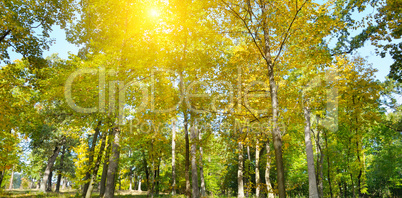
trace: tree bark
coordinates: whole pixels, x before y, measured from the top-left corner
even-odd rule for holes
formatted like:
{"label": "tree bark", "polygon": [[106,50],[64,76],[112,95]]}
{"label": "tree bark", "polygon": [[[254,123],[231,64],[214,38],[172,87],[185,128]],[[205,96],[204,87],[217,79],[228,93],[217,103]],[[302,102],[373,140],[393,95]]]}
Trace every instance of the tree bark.
{"label": "tree bark", "polygon": [[274,196],[270,180],[270,166],[271,162],[270,149],[269,141],[267,141],[266,144],[267,159],[266,163],[265,174],[265,178],[267,189],[267,197],[270,198],[274,198]]}
{"label": "tree bark", "polygon": [[53,171],[51,171],[49,175],[48,183],[47,186],[47,190],[45,191],[50,192],[52,191],[52,183]]}
{"label": "tree bark", "polygon": [[204,177],[203,166],[203,159],[202,161],[203,155],[203,148],[201,144],[202,139],[202,135],[199,131],[199,139],[200,143],[199,147],[200,153],[200,159],[199,163],[200,169],[201,188],[201,197],[206,197],[205,179]]}
{"label": "tree bark", "polygon": [[60,160],[60,168],[58,171],[58,175],[57,180],[55,192],[60,192],[60,187],[62,175],[61,174],[62,171],[60,169],[62,169],[64,165],[63,162],[64,164],[65,150],[65,146],[63,146],[62,152]]}
{"label": "tree bark", "polygon": [[[264,57],[266,61],[266,64],[268,71],[267,75],[269,80],[270,93],[272,110],[272,125],[273,129],[272,131],[273,141],[275,152],[277,171],[277,177],[279,196],[281,198],[285,198],[286,196],[284,170],[282,152],[282,137],[281,132],[279,128],[278,122],[279,112],[279,106],[278,102],[277,89],[274,72],[274,64],[271,55],[270,47],[269,32],[268,25],[266,24],[266,20],[263,20],[264,46]],[[262,15],[264,16],[268,15],[266,6],[269,5],[264,5],[261,9]]]}
{"label": "tree bark", "polygon": [[333,198],[332,186],[331,182],[330,171],[329,150],[328,143],[327,138],[328,140],[327,134],[324,129],[325,146],[326,150],[327,166],[327,174],[329,189],[330,193],[330,197]]}
{"label": "tree bark", "polygon": [[191,195],[190,182],[189,168],[190,164],[189,143],[188,124],[188,118],[186,113],[184,110],[184,122],[185,140],[185,176],[186,184],[185,193],[187,197],[190,197]]}
{"label": "tree bark", "polygon": [[147,187],[148,189],[150,185],[149,184],[149,173],[148,168],[147,161],[145,157],[145,153],[146,152],[142,151],[143,158],[143,162],[146,176],[146,181]]}
{"label": "tree bark", "polygon": [[14,172],[14,168],[13,166],[10,179],[9,184],[9,188],[7,189],[12,190],[13,188],[13,184]]}
{"label": "tree bark", "polygon": [[142,192],[140,191],[142,191],[141,188],[141,184],[142,180],[141,182],[142,178],[140,175],[139,178],[138,191]]}
{"label": "tree bark", "polygon": [[0,186],[1,186],[5,173],[5,171],[0,171]]}
{"label": "tree bark", "polygon": [[249,190],[250,185],[249,184],[251,181],[251,167],[250,162],[251,164],[250,148],[248,144],[247,149],[247,156],[248,160],[247,167],[247,177],[245,178],[246,188],[246,197],[248,198],[249,196],[250,188]]}
{"label": "tree bark", "polygon": [[256,197],[259,198],[260,196],[260,179],[259,164],[260,158],[259,153],[260,155],[259,142],[259,138],[257,135],[256,143],[255,160],[255,177],[256,193]]}
{"label": "tree bark", "polygon": [[42,184],[39,191],[46,192],[47,188],[46,188],[48,183],[49,177],[53,167],[55,161],[58,155],[60,150],[60,146],[58,145],[56,145],[55,150],[54,148],[53,154],[49,157],[47,165],[44,173],[43,180],[43,186]]}
{"label": "tree bark", "polygon": [[107,134],[105,131],[102,135],[102,140],[98,155],[94,168],[89,185],[87,191],[85,198],[90,198],[92,194],[92,191],[96,182],[97,177],[99,168],[101,163],[104,150],[106,145],[106,140]]}
{"label": "tree bark", "polygon": [[197,133],[198,129],[196,127],[194,123],[193,126],[191,128],[191,138],[192,142],[191,149],[191,158],[192,176],[191,174],[192,180],[192,197],[194,198],[198,198],[200,197],[199,192],[198,182],[197,163],[196,156],[197,144],[196,144],[198,137]]}
{"label": "tree bark", "polygon": [[172,123],[172,195],[175,195],[176,193],[176,171],[175,158],[176,140],[175,141],[176,135],[176,124],[174,120]]}
{"label": "tree bark", "polygon": [[238,153],[239,151],[238,158],[238,172],[237,176],[238,184],[238,193],[237,197],[239,198],[243,198],[245,197],[244,194],[243,176],[243,146],[242,141],[239,141],[238,146]]}
{"label": "tree bark", "polygon": [[109,132],[109,136],[107,144],[105,151],[105,156],[104,158],[103,169],[100,184],[100,192],[99,196],[102,197],[104,196],[105,190],[106,188],[107,172],[109,164],[110,153],[111,149],[111,140],[110,142],[111,136],[113,131],[110,130]]}
{"label": "tree bark", "polygon": [[120,129],[116,127],[116,128],[113,129],[113,133],[114,139],[112,146],[112,154],[110,158],[107,175],[106,188],[104,198],[112,198],[114,197],[115,185],[115,177],[117,173],[120,153]]}
{"label": "tree bark", "polygon": [[304,136],[305,134],[305,142],[306,148],[305,146],[307,157],[308,174],[309,180],[309,197],[312,198],[318,198],[318,194],[316,178],[315,172],[314,161],[314,155],[312,146],[311,137],[310,132],[311,134],[311,130],[310,126],[311,126],[310,120],[311,122],[310,115],[310,110],[308,107],[304,107],[303,110],[304,111],[305,125]]}
{"label": "tree bark", "polygon": [[320,139],[321,131],[318,126],[319,124],[319,117],[317,114],[316,119],[317,119],[316,134],[317,132],[316,136],[315,141],[316,139],[316,151],[318,155],[319,153],[319,157],[317,157],[317,170],[316,174],[317,180],[317,185],[318,195],[320,198],[323,197],[323,167],[324,155],[323,150],[321,146],[321,141]]}
{"label": "tree bark", "polygon": [[93,166],[94,154],[97,141],[100,131],[99,126],[100,128],[101,122],[102,121],[98,121],[98,123],[95,129],[95,132],[93,136],[91,147],[89,148],[88,157],[88,164],[89,168],[86,173],[86,175],[84,179],[87,182],[85,182],[83,190],[82,195],[83,198],[86,196],[89,185],[90,185],[91,173],[93,170]]}

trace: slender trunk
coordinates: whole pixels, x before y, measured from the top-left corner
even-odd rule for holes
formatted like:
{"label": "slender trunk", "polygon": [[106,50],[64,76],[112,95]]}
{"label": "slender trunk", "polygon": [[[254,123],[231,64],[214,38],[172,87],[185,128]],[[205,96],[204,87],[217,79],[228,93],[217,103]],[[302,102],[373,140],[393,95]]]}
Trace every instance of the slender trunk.
{"label": "slender trunk", "polygon": [[[61,174],[61,170],[58,170],[58,174],[57,179],[56,188],[55,192],[59,192],[60,191],[60,187],[62,175]],[[60,160],[60,168],[63,168],[64,164],[62,163],[64,163],[65,151],[65,146],[63,146],[63,147]]]}
{"label": "slender trunk", "polygon": [[13,166],[10,179],[9,184],[9,188],[7,189],[12,190],[13,189],[13,185],[14,173],[14,168]]}
{"label": "slender trunk", "polygon": [[328,138],[327,135],[324,129],[325,146],[326,150],[327,150],[326,154],[327,160],[327,174],[329,189],[330,193],[330,197],[333,198],[332,186],[331,182],[330,171],[330,164],[329,153],[328,140],[327,142]]}
{"label": "slender trunk", "polygon": [[315,139],[316,141],[316,150],[318,155],[319,153],[319,157],[317,157],[317,171],[316,175],[317,179],[317,188],[319,197],[322,198],[323,196],[323,167],[324,155],[320,140],[321,131],[318,127],[319,123],[319,117],[318,115],[316,116],[317,122],[316,130],[317,134]]}
{"label": "slender trunk", "polygon": [[310,131],[311,133],[310,122],[310,110],[308,107],[304,107],[305,128],[304,134],[305,136],[305,142],[306,148],[305,146],[307,157],[308,174],[309,180],[309,197],[312,198],[318,198],[318,194],[316,178],[315,174],[314,159],[314,155],[312,145]]}
{"label": "slender trunk", "polygon": [[237,176],[238,184],[238,193],[237,197],[239,198],[243,198],[245,197],[244,194],[243,176],[243,146],[242,141],[239,141],[238,146],[238,153],[239,151],[238,158],[238,172]]}
{"label": "slender trunk", "polygon": [[133,185],[132,187],[133,181],[132,182],[133,178],[133,177],[131,173],[130,172],[129,179],[130,182],[129,187],[129,191],[132,191],[133,187]]}
{"label": "slender trunk", "polygon": [[88,156],[88,164],[89,168],[86,173],[84,180],[86,181],[83,188],[82,197],[85,197],[90,183],[91,174],[93,170],[93,166],[94,154],[97,141],[100,131],[99,126],[100,128],[101,122],[102,121],[98,121],[97,127],[95,128],[95,132],[92,139],[92,143],[90,149],[89,147]]}
{"label": "slender trunk", "polygon": [[101,163],[103,154],[106,144],[106,139],[107,135],[105,131],[102,135],[102,140],[101,144],[97,158],[94,168],[89,185],[87,191],[86,195],[85,196],[86,198],[90,198],[92,194],[92,191],[96,182],[97,177],[99,168]]}
{"label": "slender trunk", "polygon": [[60,146],[58,145],[56,145],[55,150],[54,148],[53,154],[49,157],[47,165],[44,173],[43,180],[43,185],[41,185],[40,190],[40,191],[45,192],[47,188],[46,189],[46,184],[47,186],[49,178],[51,181],[51,177],[49,177],[51,173],[54,163],[58,155],[60,150]]}
{"label": "slender trunk", "polygon": [[0,187],[2,183],[4,177],[5,171],[0,171]]}
{"label": "slender trunk", "polygon": [[353,176],[350,172],[350,177],[351,181],[352,189],[353,198],[356,197],[355,192],[355,188],[353,178]]}
{"label": "slender trunk", "polygon": [[201,188],[201,197],[205,197],[206,195],[205,181],[204,177],[203,164],[203,159],[202,161],[203,153],[203,148],[201,144],[202,139],[202,135],[199,131],[199,139],[200,143],[199,147],[200,153],[200,159],[199,163],[200,169]]}
{"label": "slender trunk", "polygon": [[142,192],[140,191],[142,191],[141,188],[142,177],[140,175],[139,178],[138,191]]}
{"label": "slender trunk", "polygon": [[49,175],[48,183],[47,186],[47,190],[48,192],[52,192],[52,183],[53,171],[51,171]]}
{"label": "slender trunk", "polygon": [[250,165],[251,161],[250,152],[250,148],[251,147],[247,146],[247,156],[248,160],[247,167],[247,175],[245,179],[246,183],[245,181],[246,185],[246,197],[249,197],[249,193],[250,189],[249,190],[250,185],[249,184],[251,175],[250,171],[251,173],[251,167]]}
{"label": "slender trunk", "polygon": [[120,129],[116,127],[116,128],[113,129],[113,133],[114,139],[112,146],[112,154],[110,158],[107,175],[106,188],[104,196],[104,198],[112,198],[114,197],[115,185],[115,178],[117,173],[120,154]]}
{"label": "slender trunk", "polygon": [[111,149],[111,136],[113,131],[111,129],[109,132],[109,137],[107,143],[107,145],[105,149],[105,156],[104,158],[103,169],[100,184],[100,192],[99,196],[102,197],[104,196],[105,190],[106,188],[107,172],[109,164],[110,153]]}
{"label": "slender trunk", "polygon": [[[360,158],[360,154],[359,149],[360,151],[359,144],[360,143],[356,142],[357,150],[357,157],[359,164],[359,173],[357,177],[357,180],[358,184],[357,182],[358,197],[360,198],[361,196],[361,182],[362,170],[360,165],[361,161]],[[357,135],[357,130],[356,133]]]}
{"label": "slender trunk", "polygon": [[149,184],[149,174],[147,161],[145,156],[145,152],[143,151],[142,150],[143,159],[143,163],[145,171],[146,177],[146,181],[147,187],[148,189],[150,185]]}
{"label": "slender trunk", "polygon": [[[268,25],[265,24],[266,20],[263,21],[264,43],[264,54],[268,71],[267,75],[269,80],[270,91],[272,111],[272,125],[273,129],[272,131],[273,141],[275,152],[277,171],[277,177],[279,196],[281,198],[285,198],[286,196],[284,170],[282,152],[282,138],[281,132],[278,125],[279,109],[277,90],[277,87],[275,79],[274,70],[274,64],[271,55],[270,47],[269,32]],[[263,16],[267,15],[267,5],[262,6],[262,14]]]}
{"label": "slender trunk", "polygon": [[176,174],[175,157],[175,151],[176,139],[175,141],[176,135],[176,125],[175,121],[173,121],[172,126],[172,195],[175,195],[176,193]]}
{"label": "slender trunk", "polygon": [[161,159],[159,158],[158,164],[156,172],[156,187],[155,194],[158,195],[159,195],[159,190],[160,188],[159,184],[160,186],[160,176],[159,178],[160,170],[160,163]]}
{"label": "slender trunk", "polygon": [[191,138],[192,142],[191,149],[191,158],[192,176],[191,174],[192,180],[192,197],[194,198],[198,198],[200,197],[198,183],[197,163],[196,156],[197,146],[196,141],[197,143],[198,136],[197,134],[198,130],[194,123],[193,126],[191,128]]}
{"label": "slender trunk", "polygon": [[267,197],[270,198],[274,198],[274,196],[270,180],[270,166],[271,162],[270,149],[269,141],[267,141],[266,144],[267,159],[266,164],[265,174],[265,178],[267,190]]}
{"label": "slender trunk", "polygon": [[258,138],[260,137],[257,137],[256,142],[255,160],[255,177],[256,193],[256,197],[259,198],[260,196],[260,175],[259,168],[260,155],[259,142]]}
{"label": "slender trunk", "polygon": [[185,193],[187,197],[190,197],[191,195],[190,182],[189,168],[190,164],[189,143],[188,124],[188,118],[186,112],[184,112],[184,122],[185,140],[185,176],[186,184]]}
{"label": "slender trunk", "polygon": [[64,177],[62,180],[63,180],[62,186],[62,190],[65,190],[67,187],[66,183],[67,185],[67,181]]}

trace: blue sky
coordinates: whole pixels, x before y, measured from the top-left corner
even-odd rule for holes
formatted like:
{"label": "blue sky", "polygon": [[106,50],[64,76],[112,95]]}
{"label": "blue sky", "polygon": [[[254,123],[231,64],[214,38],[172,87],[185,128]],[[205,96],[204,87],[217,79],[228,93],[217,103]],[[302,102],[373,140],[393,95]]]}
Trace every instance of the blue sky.
{"label": "blue sky", "polygon": [[[376,74],[376,78],[384,82],[386,76],[388,75],[390,69],[390,65],[393,63],[393,59],[388,55],[384,58],[382,58],[375,54],[375,48],[368,41],[364,46],[355,52],[355,54],[359,54],[362,57],[366,59],[366,61],[379,71]],[[55,39],[55,43],[51,46],[50,46],[49,50],[44,52],[44,57],[49,56],[54,53],[58,53],[59,57],[66,59],[68,58],[68,53],[76,54],[79,48],[76,46],[66,41],[65,31],[61,29],[57,26],[54,26],[50,36]],[[16,53],[10,52],[10,60],[14,60],[22,58],[22,56]]]}

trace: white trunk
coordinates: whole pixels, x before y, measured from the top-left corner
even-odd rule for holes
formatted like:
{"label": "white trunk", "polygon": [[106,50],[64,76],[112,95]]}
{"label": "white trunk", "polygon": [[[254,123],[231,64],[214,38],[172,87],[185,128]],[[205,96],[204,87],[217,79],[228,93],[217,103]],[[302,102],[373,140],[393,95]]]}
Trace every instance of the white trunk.
{"label": "white trunk", "polygon": [[268,141],[266,144],[267,157],[265,173],[265,178],[267,190],[267,197],[270,198],[274,198],[274,196],[272,188],[270,181],[270,165],[271,161],[270,150],[270,146]]}
{"label": "white trunk", "polygon": [[238,179],[238,193],[237,197],[239,198],[243,198],[245,197],[244,194],[243,176],[243,146],[242,142],[239,142],[238,145],[238,153],[239,151],[238,158]]}
{"label": "white trunk", "polygon": [[[205,179],[204,180],[203,165],[203,159],[202,161],[203,153],[203,149],[201,145],[202,144],[200,144],[199,148],[200,152],[200,171],[201,187],[201,196],[204,197],[206,196]],[[199,135],[199,139],[201,143],[202,137],[202,135],[200,132]]]}
{"label": "white trunk", "polygon": [[176,133],[176,124],[174,120],[172,123],[172,195],[175,195],[176,193],[176,176],[175,159],[175,147],[176,141],[175,143]]}
{"label": "white trunk", "polygon": [[142,191],[141,188],[141,183],[142,177],[140,175],[139,178],[138,191],[142,192],[140,191]]}
{"label": "white trunk", "polygon": [[305,130],[304,132],[305,136],[305,140],[307,159],[308,172],[309,182],[309,197],[312,198],[318,198],[318,193],[316,179],[314,163],[314,157],[311,139],[310,132],[311,131],[310,126],[310,111],[308,107],[304,107],[305,126]]}
{"label": "white trunk", "polygon": [[259,153],[260,155],[259,142],[258,138],[257,136],[256,144],[255,161],[255,177],[256,193],[256,197],[259,198],[260,196],[260,180],[259,163],[260,158]]}

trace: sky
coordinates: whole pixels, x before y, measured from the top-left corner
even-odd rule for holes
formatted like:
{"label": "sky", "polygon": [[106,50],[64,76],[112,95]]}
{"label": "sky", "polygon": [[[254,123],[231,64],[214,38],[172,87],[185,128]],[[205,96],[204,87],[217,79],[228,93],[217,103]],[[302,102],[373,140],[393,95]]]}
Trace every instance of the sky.
{"label": "sky", "polygon": [[[357,54],[366,59],[368,64],[370,64],[378,70],[375,75],[377,80],[384,81],[386,76],[389,74],[390,69],[390,65],[393,63],[393,59],[387,54],[386,58],[382,58],[375,54],[375,47],[368,42],[367,41],[363,47],[358,49],[354,54]],[[51,55],[54,53],[58,53],[58,56],[63,59],[68,59],[69,53],[76,54],[78,53],[79,48],[73,44],[69,43],[66,39],[65,31],[61,29],[57,26],[53,26],[53,30],[50,34],[51,38],[55,39],[55,43],[51,45],[48,51],[44,51],[43,56],[46,57]],[[10,52],[10,60],[14,61],[22,58],[22,56],[13,52]]]}

